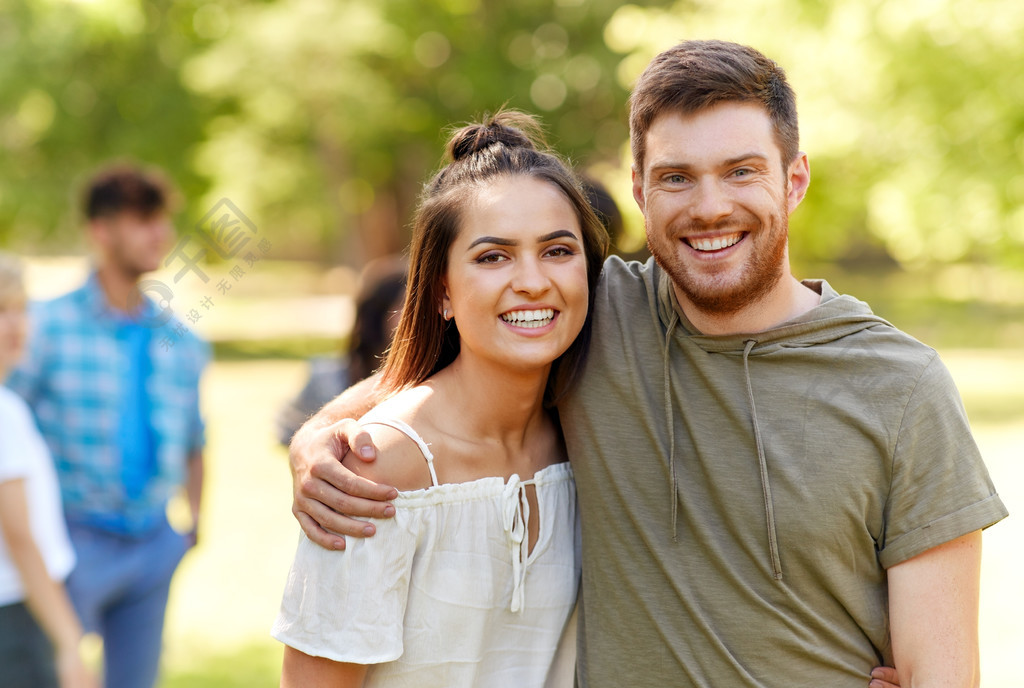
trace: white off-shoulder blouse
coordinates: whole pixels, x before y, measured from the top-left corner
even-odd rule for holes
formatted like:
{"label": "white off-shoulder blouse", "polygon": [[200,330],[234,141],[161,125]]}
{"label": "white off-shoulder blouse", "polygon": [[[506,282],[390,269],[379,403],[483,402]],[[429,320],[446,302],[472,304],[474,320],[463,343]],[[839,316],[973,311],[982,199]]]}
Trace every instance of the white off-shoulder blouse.
{"label": "white off-shoulder blouse", "polygon": [[[468,687],[571,688],[575,661],[575,616],[580,568],[578,512],[572,471],[568,463],[558,463],[540,470],[530,479],[490,477],[459,484],[438,484],[429,447],[408,425],[391,419],[367,418],[363,422],[390,425],[417,441],[430,469],[433,487],[401,493],[394,501],[396,516],[390,519],[371,519],[378,532],[370,539],[349,538],[345,551],[324,550],[301,535],[272,635],[278,640],[309,655],[370,666],[365,686]],[[532,548],[525,535],[530,509],[522,491],[530,484],[535,484],[540,531]]]}

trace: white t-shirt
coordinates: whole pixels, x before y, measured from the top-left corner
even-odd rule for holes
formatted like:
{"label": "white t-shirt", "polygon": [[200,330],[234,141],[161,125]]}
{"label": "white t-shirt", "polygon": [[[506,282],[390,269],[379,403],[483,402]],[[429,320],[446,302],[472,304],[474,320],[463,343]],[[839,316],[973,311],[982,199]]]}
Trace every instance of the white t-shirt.
{"label": "white t-shirt", "polygon": [[[58,481],[50,453],[36,426],[30,410],[21,398],[5,387],[0,386],[0,483],[23,478],[32,533],[51,577],[57,581],[63,581],[74,567],[75,557],[68,535],[63,515]],[[0,535],[0,606],[24,601],[24,590],[19,573],[12,562],[5,542]]]}
{"label": "white t-shirt", "polygon": [[[580,560],[575,487],[569,463],[557,463],[537,472],[532,479],[490,477],[466,483],[440,485],[398,494],[395,518],[374,520],[378,533],[370,539],[349,538],[345,551],[324,550],[302,535],[272,635],[280,641],[307,654],[344,662],[370,664],[365,686],[452,688],[477,686],[527,688],[564,688],[572,685],[575,660],[575,606],[578,589]],[[521,492],[528,483],[536,486],[540,532],[530,554],[524,533],[529,518]]]}

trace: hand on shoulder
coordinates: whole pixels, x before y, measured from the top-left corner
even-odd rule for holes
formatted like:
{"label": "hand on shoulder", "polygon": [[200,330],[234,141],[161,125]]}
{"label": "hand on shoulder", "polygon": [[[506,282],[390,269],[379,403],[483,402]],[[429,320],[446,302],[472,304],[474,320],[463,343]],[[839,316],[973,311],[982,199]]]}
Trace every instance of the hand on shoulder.
{"label": "hand on shoulder", "polygon": [[[370,435],[377,454],[377,460],[368,464],[354,457],[347,457],[342,463],[354,473],[375,482],[389,484],[401,491],[409,491],[430,487],[432,483],[426,458],[416,441],[400,430],[384,424],[361,421],[363,430]],[[409,425],[418,435],[421,430],[430,430],[423,427],[426,422],[421,414],[417,413],[424,399],[422,391],[416,388],[400,393],[378,406],[367,418],[393,419]]]}

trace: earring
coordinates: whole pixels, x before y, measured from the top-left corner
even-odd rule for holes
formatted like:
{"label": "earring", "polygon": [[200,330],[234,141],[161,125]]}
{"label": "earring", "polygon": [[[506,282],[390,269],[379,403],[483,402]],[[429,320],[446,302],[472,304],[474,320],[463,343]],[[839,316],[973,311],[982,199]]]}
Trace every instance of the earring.
{"label": "earring", "polygon": [[443,310],[443,317],[445,321],[449,321],[450,319],[449,311],[446,307]]}

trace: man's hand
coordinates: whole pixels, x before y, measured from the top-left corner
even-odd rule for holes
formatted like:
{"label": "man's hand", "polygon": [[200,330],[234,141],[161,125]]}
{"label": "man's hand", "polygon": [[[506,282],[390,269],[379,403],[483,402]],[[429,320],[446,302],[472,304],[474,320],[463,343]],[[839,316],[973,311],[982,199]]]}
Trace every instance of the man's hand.
{"label": "man's hand", "polygon": [[872,670],[871,675],[871,680],[869,684],[869,688],[900,688],[899,678],[895,669],[891,667],[880,666]]}
{"label": "man's hand", "polygon": [[396,488],[375,483],[356,475],[340,463],[352,448],[360,459],[372,462],[375,458],[375,451],[369,436],[355,420],[346,419],[319,428],[312,421],[298,431],[291,443],[289,453],[293,484],[293,514],[309,539],[327,549],[342,550],[345,546],[344,536],[368,537],[375,533],[374,526],[356,518],[383,518],[394,516],[394,506],[387,502],[398,495]]}

